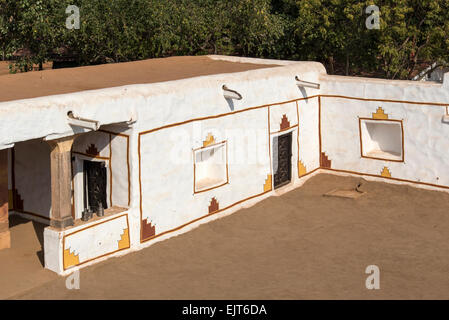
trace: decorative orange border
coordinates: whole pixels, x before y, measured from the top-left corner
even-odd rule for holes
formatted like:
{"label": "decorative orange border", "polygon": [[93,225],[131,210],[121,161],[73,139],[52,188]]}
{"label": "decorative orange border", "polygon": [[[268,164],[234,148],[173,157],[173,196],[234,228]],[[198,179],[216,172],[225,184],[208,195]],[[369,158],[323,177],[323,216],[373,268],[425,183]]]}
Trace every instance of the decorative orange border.
{"label": "decorative orange border", "polygon": [[[425,106],[446,107],[447,111],[449,107],[446,103],[417,102],[396,100],[377,99],[361,98],[344,96],[338,95],[318,95],[319,103],[319,151],[321,155],[322,149],[321,122],[321,98],[337,98],[354,100],[363,101],[386,102],[395,103],[401,103],[408,104]],[[362,175],[392,180],[414,184],[423,185],[439,188],[445,189],[449,189],[449,186],[439,185],[423,182],[419,182],[410,180],[402,179],[391,177],[385,177],[380,175],[361,173],[353,171],[337,169],[327,168],[322,167],[320,162],[320,166],[318,169],[358,175]]]}
{"label": "decorative orange border", "polygon": [[[193,184],[193,188],[194,194],[197,194],[205,192],[222,187],[223,186],[229,184],[229,180],[228,161],[228,145],[227,140],[225,140],[220,142],[203,147],[193,149],[193,154],[194,160],[193,158],[194,165]],[[196,152],[197,152],[204,149],[216,147],[221,146],[219,145],[224,145],[226,150],[226,182],[213,187],[197,191],[196,190],[196,160],[195,156]]]}
{"label": "decorative orange border", "polygon": [[363,176],[367,176],[391,180],[413,184],[422,185],[439,188],[445,189],[449,189],[449,186],[440,185],[429,183],[410,180],[392,177],[388,177],[380,175],[375,174],[363,173],[354,171],[338,169],[328,168],[321,168],[319,169],[326,170],[336,172],[351,174],[359,175]]}
{"label": "decorative orange border", "polygon": [[353,97],[349,96],[337,95],[319,95],[319,97],[328,98],[339,98],[352,100],[365,101],[380,102],[399,103],[416,105],[431,106],[438,106],[445,107],[449,105],[446,103],[424,102],[409,101],[403,100],[395,100],[383,99],[365,98]]}
{"label": "decorative orange border", "polygon": [[[361,157],[364,158],[378,160],[394,162],[402,162],[403,164],[405,158],[404,137],[403,120],[385,119],[362,118],[359,118],[359,129],[360,147]],[[398,160],[383,158],[374,157],[366,156],[363,153],[362,128],[361,130],[362,122],[363,121],[371,121],[376,122],[374,121],[385,122],[391,122],[400,123],[401,128],[402,150],[402,159]]]}
{"label": "decorative orange border", "polygon": [[[70,266],[69,268],[65,268],[64,254],[65,248],[65,242],[66,238],[75,234],[83,231],[97,226],[123,217],[124,216],[126,216],[127,227],[128,229],[129,230],[129,226],[128,213],[126,213],[121,215],[92,225],[75,231],[69,234],[64,234],[63,238],[62,239],[63,246],[62,247],[62,262],[63,270],[65,271],[73,267],[79,266],[94,260],[113,254],[120,251],[126,250],[130,248],[130,245],[127,247],[110,252],[94,258],[85,261],[76,265]],[[128,230],[129,237],[131,240],[130,230],[129,232]]]}
{"label": "decorative orange border", "polygon": [[293,125],[289,127],[275,132],[271,132],[271,119],[269,119],[270,123],[270,129],[269,133],[271,134],[275,134],[290,130],[296,127],[299,127],[299,123],[298,106],[298,101],[303,100],[307,100],[313,98],[318,97],[317,95],[307,98],[303,99],[299,99],[292,101],[276,104],[269,105],[269,110],[272,107],[282,106],[289,103],[293,103],[294,102],[296,106],[295,110],[297,115],[297,121],[298,121],[296,125]]}
{"label": "decorative orange border", "polygon": [[[273,106],[281,105],[304,100],[308,100],[313,98],[320,97],[317,95],[296,99],[283,102],[257,106],[218,115],[205,117],[195,118],[171,124],[141,132],[138,135],[138,147],[139,169],[139,181],[140,203],[140,221],[142,221],[143,209],[143,204],[141,168],[141,136],[161,130],[197,121],[220,118],[220,117],[229,116],[252,110],[267,108],[267,127],[268,131],[267,134],[269,154],[270,164],[270,170],[272,175],[271,151],[270,118],[270,107]],[[212,215],[210,214],[193,220],[173,229],[161,233],[147,239],[142,239],[142,223],[140,230],[140,242],[143,243],[152,240],[168,233],[174,232],[188,225],[210,216]],[[221,212],[241,203],[273,191],[272,190],[264,192],[239,201],[213,213],[214,214]],[[309,173],[314,172],[315,170]]]}
{"label": "decorative orange border", "polygon": [[[418,102],[395,100],[377,99],[361,98],[336,95],[315,95],[307,97],[291,100],[280,103],[276,103],[252,107],[223,114],[219,114],[214,116],[210,116],[195,118],[155,128],[138,133],[138,146],[139,168],[139,181],[140,203],[140,219],[142,222],[143,208],[143,203],[141,169],[141,136],[161,130],[197,121],[220,118],[220,117],[232,115],[256,109],[267,108],[268,133],[270,166],[270,170],[272,170],[271,156],[270,127],[270,107],[273,106],[313,99],[314,98],[318,98],[318,123],[319,145],[319,160],[321,157],[322,148],[321,111],[321,98],[338,98],[365,101],[372,101],[410,104],[419,105],[438,106],[447,107],[447,104],[440,103]],[[147,239],[142,239],[142,224],[141,227],[141,243],[143,243],[161,236],[178,230],[211,215],[209,214],[193,220],[176,228],[164,232]],[[228,209],[236,205],[246,201],[263,195],[272,191],[267,191],[242,200],[237,202],[214,213],[215,214]],[[300,177],[302,178],[315,172],[320,169],[331,170],[338,171],[338,170],[326,168],[322,168],[321,165],[317,168]],[[435,187],[449,188],[449,187],[434,185]],[[299,121],[298,123],[298,131],[299,129]],[[298,140],[299,138],[299,131],[298,133]]]}

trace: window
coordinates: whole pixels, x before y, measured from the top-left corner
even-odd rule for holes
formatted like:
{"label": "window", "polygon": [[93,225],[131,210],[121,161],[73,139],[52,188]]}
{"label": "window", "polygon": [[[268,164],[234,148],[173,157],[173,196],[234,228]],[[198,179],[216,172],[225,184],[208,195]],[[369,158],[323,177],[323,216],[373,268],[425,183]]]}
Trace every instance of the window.
{"label": "window", "polygon": [[223,185],[228,183],[227,149],[227,142],[223,142],[214,145],[199,149],[194,152],[195,163],[194,166],[194,189],[195,193],[206,191]]}
{"label": "window", "polygon": [[404,161],[403,130],[402,121],[398,120],[382,120],[360,119],[361,151],[362,157],[383,160],[402,162]]}

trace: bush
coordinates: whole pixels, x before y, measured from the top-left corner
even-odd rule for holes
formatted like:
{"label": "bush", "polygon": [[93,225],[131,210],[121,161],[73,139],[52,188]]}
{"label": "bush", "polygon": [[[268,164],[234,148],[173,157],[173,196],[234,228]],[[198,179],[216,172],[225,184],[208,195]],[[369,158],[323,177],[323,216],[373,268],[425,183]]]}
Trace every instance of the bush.
{"label": "bush", "polygon": [[[41,65],[46,61],[68,56],[83,65],[127,61],[175,55],[192,55],[213,54],[240,55],[254,57],[320,61],[326,65],[329,73],[353,75],[367,74],[402,79],[411,78],[423,65],[449,61],[449,3],[445,0],[379,0],[375,2],[381,9],[381,30],[368,30],[365,25],[366,16],[365,9],[373,1],[338,0],[117,0],[0,0],[0,47],[3,59],[10,59],[17,48],[28,53],[17,58],[15,69],[25,71],[33,64]],[[68,16],[65,12],[68,5],[75,5],[80,8],[81,22],[80,29],[67,30],[65,23]]]}

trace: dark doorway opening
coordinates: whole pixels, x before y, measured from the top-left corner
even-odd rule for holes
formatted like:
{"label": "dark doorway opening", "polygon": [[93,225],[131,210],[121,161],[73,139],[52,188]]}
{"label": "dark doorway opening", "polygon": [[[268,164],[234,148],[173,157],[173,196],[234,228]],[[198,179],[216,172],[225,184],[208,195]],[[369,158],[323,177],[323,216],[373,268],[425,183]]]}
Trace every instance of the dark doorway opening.
{"label": "dark doorway opening", "polygon": [[273,158],[274,180],[274,188],[276,189],[281,187],[291,182],[291,175],[292,139],[292,133],[288,133],[273,138]]}
{"label": "dark doorway opening", "polygon": [[90,208],[93,212],[97,212],[101,202],[103,208],[107,210],[107,170],[104,162],[101,162],[84,160],[84,188],[85,192],[84,197],[84,205],[85,209]]}

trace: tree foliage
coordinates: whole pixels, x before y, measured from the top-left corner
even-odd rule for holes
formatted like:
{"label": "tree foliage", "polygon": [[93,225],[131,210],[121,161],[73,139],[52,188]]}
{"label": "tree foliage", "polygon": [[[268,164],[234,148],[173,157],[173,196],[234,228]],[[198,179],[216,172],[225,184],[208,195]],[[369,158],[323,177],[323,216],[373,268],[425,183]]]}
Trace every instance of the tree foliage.
{"label": "tree foliage", "polygon": [[[395,79],[409,79],[421,69],[435,62],[443,64],[449,61],[449,1],[443,0],[334,0],[113,0],[0,0],[0,49],[2,59],[16,58],[17,68],[27,72],[34,63],[41,66],[46,61],[69,56],[74,58],[78,64],[83,65],[126,61],[175,55],[221,54],[299,60],[315,60],[325,63],[329,73],[353,75],[372,75]],[[380,9],[380,29],[367,29],[365,23],[368,16],[364,9],[375,3]],[[70,4],[80,7],[80,29],[66,29],[65,22],[68,16],[65,11]]]}

